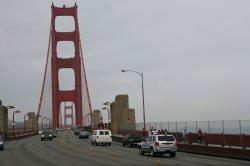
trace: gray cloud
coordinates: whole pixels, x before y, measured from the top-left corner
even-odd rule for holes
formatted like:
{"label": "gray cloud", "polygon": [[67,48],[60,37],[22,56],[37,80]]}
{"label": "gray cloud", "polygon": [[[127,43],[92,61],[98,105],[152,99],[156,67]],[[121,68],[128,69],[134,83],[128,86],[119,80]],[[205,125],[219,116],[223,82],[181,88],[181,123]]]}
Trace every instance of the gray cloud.
{"label": "gray cloud", "polygon": [[[94,108],[101,108],[102,102],[114,100],[115,95],[121,93],[128,93],[130,97],[130,106],[136,108],[137,121],[141,121],[142,112],[140,78],[132,73],[121,73],[119,69],[126,68],[140,71],[145,73],[145,93],[147,120],[152,121],[212,120],[221,119],[248,119],[250,91],[249,63],[250,43],[250,18],[249,1],[223,0],[219,1],[211,0],[207,1],[191,0],[160,0],[156,1],[142,0],[130,0],[124,1],[108,0],[104,1],[92,0],[90,1],[77,1],[79,8],[79,20],[81,36],[84,47],[84,56],[92,102]],[[1,81],[0,86],[0,97],[6,105],[12,104],[25,111],[36,111],[39,99],[48,41],[50,17],[50,6],[52,1],[20,1],[2,2],[0,9],[0,53],[1,57],[0,66]],[[53,1],[57,5],[67,4],[73,5],[74,1]]]}

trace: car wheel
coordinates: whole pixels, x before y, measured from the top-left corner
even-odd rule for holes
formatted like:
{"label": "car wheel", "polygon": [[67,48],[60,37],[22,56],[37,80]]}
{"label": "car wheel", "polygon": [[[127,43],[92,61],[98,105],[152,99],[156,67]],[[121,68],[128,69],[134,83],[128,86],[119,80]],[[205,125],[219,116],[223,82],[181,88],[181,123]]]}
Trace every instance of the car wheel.
{"label": "car wheel", "polygon": [[151,148],[150,150],[150,154],[153,158],[155,155],[155,153],[153,148]]}
{"label": "car wheel", "polygon": [[132,143],[129,143],[129,147],[132,147]]}
{"label": "car wheel", "polygon": [[91,145],[94,145],[93,141],[91,141]]}
{"label": "car wheel", "polygon": [[139,153],[140,155],[144,155],[144,152],[143,152],[141,147],[139,147]]}
{"label": "car wheel", "polygon": [[170,152],[170,156],[174,158],[176,156],[176,152]]}
{"label": "car wheel", "polygon": [[99,143],[95,142],[95,146],[98,146],[98,144]]}
{"label": "car wheel", "polygon": [[123,141],[122,146],[125,147],[125,143]]}
{"label": "car wheel", "polygon": [[111,143],[108,143],[108,146],[111,146]]}
{"label": "car wheel", "polygon": [[42,137],[41,140],[42,141],[43,141]]}

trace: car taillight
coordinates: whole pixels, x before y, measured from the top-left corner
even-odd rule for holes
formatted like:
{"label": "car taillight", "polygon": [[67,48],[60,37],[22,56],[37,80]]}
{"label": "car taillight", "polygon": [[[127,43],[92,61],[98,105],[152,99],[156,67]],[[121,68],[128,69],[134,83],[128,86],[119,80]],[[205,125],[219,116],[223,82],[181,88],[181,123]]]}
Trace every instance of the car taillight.
{"label": "car taillight", "polygon": [[159,146],[159,142],[155,142],[155,146]]}

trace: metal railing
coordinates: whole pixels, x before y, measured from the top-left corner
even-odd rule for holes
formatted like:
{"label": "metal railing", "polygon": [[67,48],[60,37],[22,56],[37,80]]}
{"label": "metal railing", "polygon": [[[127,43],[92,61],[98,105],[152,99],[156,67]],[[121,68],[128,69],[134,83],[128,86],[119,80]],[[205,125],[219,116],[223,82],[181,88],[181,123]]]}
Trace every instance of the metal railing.
{"label": "metal railing", "polygon": [[[146,123],[146,130],[154,129],[159,130],[165,130],[165,129],[170,132],[182,132],[185,128],[187,133],[190,132],[197,132],[200,128],[203,132],[208,133],[215,133],[236,134],[250,134],[250,120],[221,120],[217,121],[194,121],[174,122],[154,122]],[[118,129],[129,130],[142,130],[143,128],[143,123],[135,123],[137,124],[132,124],[123,125]]]}

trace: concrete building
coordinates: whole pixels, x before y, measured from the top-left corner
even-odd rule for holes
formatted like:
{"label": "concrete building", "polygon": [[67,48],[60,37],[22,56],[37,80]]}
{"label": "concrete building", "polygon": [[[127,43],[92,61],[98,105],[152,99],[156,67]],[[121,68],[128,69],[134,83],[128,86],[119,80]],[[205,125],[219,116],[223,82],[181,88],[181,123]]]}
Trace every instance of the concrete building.
{"label": "concrete building", "polygon": [[8,131],[8,111],[7,107],[6,107],[2,105],[2,101],[0,99],[0,133],[1,133],[5,135]]}
{"label": "concrete building", "polygon": [[135,130],[135,109],[133,109],[129,108],[129,100],[128,95],[117,95],[114,102],[112,102],[111,107],[111,128],[113,130],[122,129]]}
{"label": "concrete building", "polygon": [[98,128],[98,124],[103,123],[102,120],[102,118],[100,110],[94,110],[92,114],[92,120],[93,126],[94,128]]}
{"label": "concrete building", "polygon": [[25,129],[36,131],[38,126],[37,125],[37,118],[35,114],[35,112],[29,112],[28,115],[28,120],[25,120],[24,125]]}

